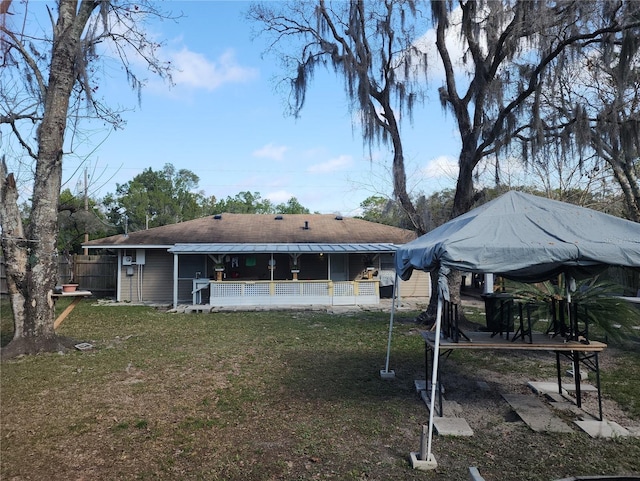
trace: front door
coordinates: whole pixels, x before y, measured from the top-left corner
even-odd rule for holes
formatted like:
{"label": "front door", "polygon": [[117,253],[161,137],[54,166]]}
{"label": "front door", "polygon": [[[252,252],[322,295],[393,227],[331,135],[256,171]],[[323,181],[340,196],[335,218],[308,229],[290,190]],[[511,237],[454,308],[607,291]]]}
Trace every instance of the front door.
{"label": "front door", "polygon": [[330,257],[330,280],[335,281],[348,281],[348,260],[347,255],[343,254],[332,254]]}

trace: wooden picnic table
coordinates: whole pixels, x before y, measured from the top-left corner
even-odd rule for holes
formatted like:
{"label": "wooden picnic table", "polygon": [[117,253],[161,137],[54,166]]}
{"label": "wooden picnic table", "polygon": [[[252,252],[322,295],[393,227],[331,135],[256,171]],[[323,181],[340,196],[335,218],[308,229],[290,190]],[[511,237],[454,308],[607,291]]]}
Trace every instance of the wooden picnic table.
{"label": "wooden picnic table", "polygon": [[[555,353],[556,357],[558,392],[562,394],[562,379],[560,361],[561,354],[569,358],[573,365],[576,394],[576,405],[581,408],[580,366],[581,364],[594,372],[596,377],[599,411],[599,417],[602,421],[602,406],[598,354],[608,346],[604,343],[596,341],[583,342],[568,341],[561,337],[540,333],[531,333],[530,342],[519,342],[507,337],[497,336],[489,332],[473,332],[468,334],[469,339],[455,342],[448,338],[442,339],[439,344],[439,355],[447,355],[454,350],[507,350],[530,351],[545,351]],[[435,353],[435,333],[431,331],[420,331],[425,343],[425,374],[428,387],[431,376],[429,365],[430,352]],[[440,416],[442,416],[442,409],[441,390],[437,389],[440,400]]]}

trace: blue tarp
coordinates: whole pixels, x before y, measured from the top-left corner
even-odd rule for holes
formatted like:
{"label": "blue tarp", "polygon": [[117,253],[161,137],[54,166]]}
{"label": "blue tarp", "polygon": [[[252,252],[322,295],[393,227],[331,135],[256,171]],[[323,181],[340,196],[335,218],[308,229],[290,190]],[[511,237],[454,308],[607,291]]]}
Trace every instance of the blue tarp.
{"label": "blue tarp", "polygon": [[396,255],[396,269],[402,279],[407,280],[414,269],[432,271],[444,266],[453,269],[477,273],[490,273],[525,282],[535,282],[549,279],[561,273],[577,278],[594,275],[608,266],[640,267],[640,224],[589,209],[520,192],[512,191],[452,220],[415,240],[398,248]]}

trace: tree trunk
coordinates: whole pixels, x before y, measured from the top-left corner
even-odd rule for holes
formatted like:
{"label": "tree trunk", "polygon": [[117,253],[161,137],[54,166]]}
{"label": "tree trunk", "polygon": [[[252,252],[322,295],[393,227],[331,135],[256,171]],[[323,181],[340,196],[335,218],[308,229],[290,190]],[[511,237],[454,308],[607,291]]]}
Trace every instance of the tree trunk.
{"label": "tree trunk", "polygon": [[[479,159],[476,159],[476,136],[471,134],[472,140],[463,139],[463,148],[460,154],[459,161],[459,172],[451,217],[454,218],[467,212],[472,208],[474,199],[473,172],[477,164]],[[469,144],[469,147],[465,149],[465,144]]]}
{"label": "tree trunk", "polygon": [[625,203],[625,211],[629,219],[635,222],[640,222],[640,183],[636,175],[632,161],[626,162],[621,162],[614,158],[610,158],[608,161],[612,168],[615,177],[622,189]]}
{"label": "tree trunk", "polygon": [[[476,138],[474,134],[470,134],[463,142],[463,148],[460,154],[459,161],[459,173],[455,195],[453,208],[450,219],[454,218],[470,210],[474,202],[473,175],[473,171],[478,162],[476,158],[475,146]],[[421,317],[421,320],[426,320],[428,324],[435,319],[437,306],[437,290],[438,272],[432,272],[430,277],[431,281],[431,297],[427,309]],[[462,277],[460,271],[452,270],[448,277],[449,283],[450,299],[452,303],[460,304],[461,300],[461,294],[460,289]],[[464,312],[460,311],[463,318]]]}
{"label": "tree trunk", "polygon": [[[406,175],[402,143],[399,128],[392,113],[385,116],[390,119],[388,130],[392,139],[394,148],[393,169],[394,194],[411,221],[415,231],[420,236],[426,233],[425,219],[418,213],[406,189]],[[389,111],[393,111],[389,105]]]}
{"label": "tree trunk", "polygon": [[13,339],[2,352],[2,358],[45,351],[56,351],[64,348],[62,341],[54,332],[55,304],[52,294],[57,281],[57,236],[58,232],[57,215],[61,183],[64,136],[70,97],[76,76],[76,66],[79,61],[81,35],[92,10],[98,5],[94,2],[84,1],[79,8],[76,1],[60,1],[58,22],[55,26],[48,83],[45,93],[44,114],[39,130],[38,148],[32,205],[29,225],[23,236],[16,189],[11,176],[2,179],[2,217],[3,227],[8,224],[14,227],[14,235],[5,237],[3,247],[8,258],[6,266],[8,283],[14,316],[15,333]]}
{"label": "tree trunk", "polygon": [[[459,164],[459,173],[454,201],[453,209],[451,218],[454,218],[471,210],[474,201],[473,172],[478,162],[475,153],[477,140],[475,135],[471,134],[472,140],[463,139],[463,149],[460,155]],[[453,304],[461,304],[461,287],[462,275],[460,271],[456,270],[452,270],[448,276],[450,299]],[[461,317],[464,317],[463,311],[460,310]],[[464,145],[469,146],[465,151]]]}

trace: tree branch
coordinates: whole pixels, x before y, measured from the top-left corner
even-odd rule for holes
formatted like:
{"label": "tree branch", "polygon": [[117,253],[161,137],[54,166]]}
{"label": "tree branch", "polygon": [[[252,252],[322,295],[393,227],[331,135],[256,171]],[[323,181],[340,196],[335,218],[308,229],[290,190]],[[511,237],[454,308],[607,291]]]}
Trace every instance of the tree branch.
{"label": "tree branch", "polygon": [[558,43],[558,45],[542,59],[534,69],[530,77],[527,88],[521,92],[518,96],[501,109],[489,133],[478,147],[477,152],[480,157],[483,151],[500,135],[503,130],[503,125],[508,115],[518,107],[538,88],[541,83],[540,75],[552,61],[558,57],[565,49],[571,45],[584,40],[591,40],[609,33],[616,33],[629,28],[635,28],[640,27],[640,22],[636,22],[623,26],[613,26],[607,27],[588,33],[567,38]]}
{"label": "tree branch", "polygon": [[0,23],[0,31],[7,35],[12,41],[12,46],[18,51],[33,73],[36,79],[40,93],[40,100],[42,101],[46,98],[47,86],[43,76],[34,58],[29,53],[22,42],[17,38],[15,34],[2,25]]}

